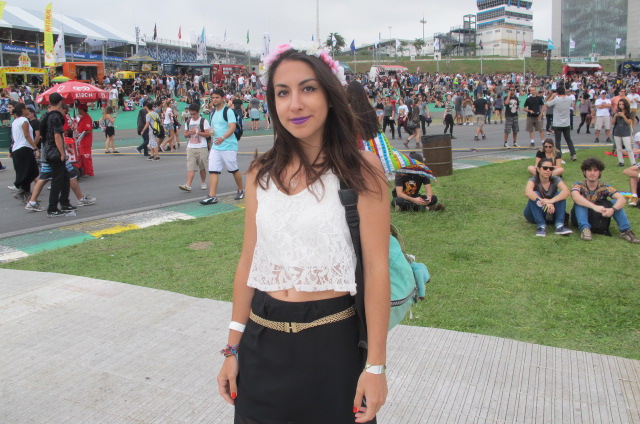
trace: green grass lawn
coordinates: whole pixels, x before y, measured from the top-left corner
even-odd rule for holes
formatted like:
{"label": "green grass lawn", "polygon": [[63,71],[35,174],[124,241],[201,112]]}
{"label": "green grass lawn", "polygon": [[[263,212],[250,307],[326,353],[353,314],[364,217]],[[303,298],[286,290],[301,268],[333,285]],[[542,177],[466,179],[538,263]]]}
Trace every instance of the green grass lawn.
{"label": "green grass lawn", "polygon": [[[443,213],[392,213],[393,222],[403,234],[407,250],[428,264],[432,277],[427,289],[427,299],[414,308],[414,319],[405,323],[503,337],[540,344],[640,359],[640,296],[637,267],[640,248],[618,238],[617,226],[612,222],[613,237],[595,235],[591,243],[581,241],[577,232],[567,238],[550,234],[545,238],[534,237],[535,227],[524,220],[522,213],[525,204],[524,189],[529,161],[515,161],[455,172],[451,177],[441,177],[433,189],[447,206]],[[59,272],[117,281],[197,296],[229,301],[232,295],[232,281],[241,246],[243,211],[195,220],[176,222],[110,236],[71,247],[43,253],[1,266],[5,268]],[[603,155],[604,148],[578,152],[581,160],[592,154],[603,159],[607,165],[603,178],[622,191],[628,191],[627,181],[616,166],[617,159]],[[582,177],[577,163],[567,163],[566,181],[569,185]],[[626,208],[633,226],[640,231],[640,209]]]}

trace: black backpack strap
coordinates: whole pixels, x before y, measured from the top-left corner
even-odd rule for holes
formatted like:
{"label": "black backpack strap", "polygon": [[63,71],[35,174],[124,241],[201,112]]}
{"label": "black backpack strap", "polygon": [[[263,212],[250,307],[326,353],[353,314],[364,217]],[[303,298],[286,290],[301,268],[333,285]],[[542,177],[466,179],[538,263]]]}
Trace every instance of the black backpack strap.
{"label": "black backpack strap", "polygon": [[360,236],[360,221],[357,207],[358,199],[358,195],[355,190],[350,188],[342,181],[340,181],[340,189],[338,193],[341,202],[345,209],[345,215],[347,223],[356,255],[356,286],[357,292],[355,298],[355,305],[358,319],[359,339],[358,346],[367,350],[367,335],[366,318],[364,288],[364,282],[362,256],[362,252]]}
{"label": "black backpack strap", "polygon": [[229,109],[228,106],[225,106],[223,110],[223,118],[228,124],[228,120],[227,113]]}
{"label": "black backpack strap", "polygon": [[200,132],[204,132],[204,119],[202,116],[200,119]]}

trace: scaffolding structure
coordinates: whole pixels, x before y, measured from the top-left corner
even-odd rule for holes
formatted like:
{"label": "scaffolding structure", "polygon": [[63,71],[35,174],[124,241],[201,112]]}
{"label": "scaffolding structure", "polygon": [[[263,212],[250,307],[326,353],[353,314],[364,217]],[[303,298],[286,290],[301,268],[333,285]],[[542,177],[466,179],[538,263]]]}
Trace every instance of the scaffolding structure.
{"label": "scaffolding structure", "polygon": [[459,26],[451,27],[450,31],[446,33],[434,33],[434,39],[440,39],[440,49],[445,56],[470,56],[475,55],[477,50],[476,37],[477,27],[475,14],[468,14],[463,17],[463,25]]}

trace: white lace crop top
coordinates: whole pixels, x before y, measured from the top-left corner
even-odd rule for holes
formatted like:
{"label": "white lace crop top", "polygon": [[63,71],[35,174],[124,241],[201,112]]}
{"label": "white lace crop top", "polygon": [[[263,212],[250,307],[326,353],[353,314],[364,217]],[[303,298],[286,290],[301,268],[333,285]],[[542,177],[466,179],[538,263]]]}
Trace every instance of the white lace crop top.
{"label": "white lace crop top", "polygon": [[265,191],[258,186],[257,195],[258,206],[256,215],[257,237],[252,263],[248,279],[248,286],[267,292],[294,288],[298,291],[311,292],[331,290],[356,294],[355,272],[356,258],[345,216],[345,210],[338,197],[339,180],[333,173],[329,172],[321,177],[324,187],[317,181],[314,186],[316,196],[308,188],[294,195],[287,195],[279,190],[272,180]]}

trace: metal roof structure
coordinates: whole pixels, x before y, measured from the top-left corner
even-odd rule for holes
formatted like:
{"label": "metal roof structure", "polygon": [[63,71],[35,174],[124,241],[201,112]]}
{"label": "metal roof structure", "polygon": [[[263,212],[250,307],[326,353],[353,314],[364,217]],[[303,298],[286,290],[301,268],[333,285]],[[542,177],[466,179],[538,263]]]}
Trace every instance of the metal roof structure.
{"label": "metal roof structure", "polygon": [[[75,17],[53,13],[53,33],[58,34],[63,30],[65,36],[69,36],[102,41],[130,44],[136,44],[135,35],[126,33],[119,30],[102,21],[96,19]],[[44,10],[38,11],[7,5],[0,21],[0,27],[17,29],[29,31],[43,32],[44,26]],[[144,41],[140,40],[140,45],[145,45]]]}

